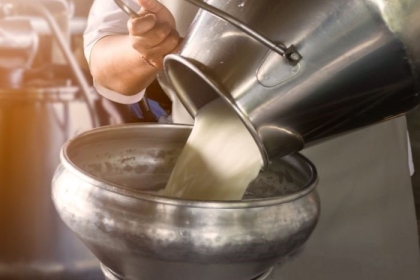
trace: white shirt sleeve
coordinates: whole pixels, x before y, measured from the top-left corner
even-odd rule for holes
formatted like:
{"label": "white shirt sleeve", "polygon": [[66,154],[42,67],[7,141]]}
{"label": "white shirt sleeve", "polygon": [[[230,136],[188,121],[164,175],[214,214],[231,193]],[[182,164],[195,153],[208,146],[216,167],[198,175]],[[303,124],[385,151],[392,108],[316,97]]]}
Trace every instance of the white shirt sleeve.
{"label": "white shirt sleeve", "polygon": [[[90,56],[93,47],[98,40],[106,36],[118,34],[128,34],[127,25],[129,18],[112,0],[95,0],[92,5],[89,15],[87,25],[84,34],[84,51],[88,64],[90,61]],[[185,36],[189,27],[197,12],[198,8],[191,4],[183,0],[160,0],[173,14],[177,23],[177,29],[181,36]],[[130,96],[123,95],[99,85],[94,82],[94,85],[97,91],[104,97],[115,102],[125,104],[130,104],[137,103],[144,95],[144,91],[134,95]],[[193,120],[174,93],[167,89],[165,91],[171,98],[173,102],[173,112],[174,122],[188,124],[193,124]],[[134,11],[140,11],[140,6],[133,0],[124,0]]]}
{"label": "white shirt sleeve", "polygon": [[[127,25],[129,18],[114,2],[113,0],[95,0],[91,8],[88,19],[87,26],[84,33],[84,53],[89,65],[90,63],[90,56],[93,47],[97,41],[106,36],[118,34],[128,34]],[[104,97],[115,102],[125,104],[132,104],[138,102],[144,96],[144,90],[134,95],[127,96],[103,87],[94,82],[95,89]],[[133,10],[137,11],[140,9],[139,5],[132,1],[126,1]]]}
{"label": "white shirt sleeve", "polygon": [[143,98],[145,90],[133,95],[124,95],[109,89],[101,86],[95,83],[94,82],[94,86],[98,93],[102,95],[104,97],[108,99],[117,103],[124,104],[133,104],[138,102]]}
{"label": "white shirt sleeve", "polygon": [[[84,34],[84,50],[87,61],[90,62],[90,55],[93,47],[98,40],[106,36],[118,34],[128,34],[127,25],[129,18],[114,2],[113,0],[95,0],[92,5],[89,15],[86,28]],[[126,2],[136,11],[141,8],[137,5],[130,1]]]}

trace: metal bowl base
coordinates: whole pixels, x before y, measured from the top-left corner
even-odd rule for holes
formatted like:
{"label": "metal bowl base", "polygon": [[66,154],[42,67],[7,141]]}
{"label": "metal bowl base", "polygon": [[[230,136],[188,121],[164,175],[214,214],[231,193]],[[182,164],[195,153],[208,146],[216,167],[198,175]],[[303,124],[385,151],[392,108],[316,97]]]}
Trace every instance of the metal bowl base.
{"label": "metal bowl base", "polygon": [[275,159],[249,186],[244,199],[235,201],[211,201],[178,199],[157,195],[156,192],[165,186],[177,159],[191,132],[191,126],[133,124],[102,127],[80,134],[66,142],[62,149],[61,162],[54,175],[52,194],[54,204],[61,218],[109,270],[105,272],[109,280],[169,280],[202,279],[233,280],[267,280],[273,276],[265,276],[269,268],[303,246],[315,227],[320,213],[320,202],[316,189],[317,177],[315,168],[310,161],[298,153]]}
{"label": "metal bowl base", "polygon": [[[106,280],[126,280],[122,277],[118,276],[108,268],[102,264],[101,263],[101,267],[104,274]],[[271,268],[261,275],[256,278],[252,279],[243,279],[246,280],[263,280],[267,279],[272,272],[274,268],[275,267],[271,267]]]}

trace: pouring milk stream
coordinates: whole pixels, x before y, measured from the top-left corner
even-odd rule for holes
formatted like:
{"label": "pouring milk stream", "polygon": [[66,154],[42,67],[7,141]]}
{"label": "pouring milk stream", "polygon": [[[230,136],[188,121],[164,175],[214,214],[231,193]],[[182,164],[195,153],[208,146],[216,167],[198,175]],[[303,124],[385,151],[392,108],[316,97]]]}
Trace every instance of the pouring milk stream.
{"label": "pouring milk stream", "polygon": [[165,190],[164,195],[188,199],[207,200],[240,200],[243,196],[249,183],[258,175],[263,163],[261,155],[255,141],[245,126],[233,110],[220,98],[201,108],[198,114],[191,134],[175,166]]}

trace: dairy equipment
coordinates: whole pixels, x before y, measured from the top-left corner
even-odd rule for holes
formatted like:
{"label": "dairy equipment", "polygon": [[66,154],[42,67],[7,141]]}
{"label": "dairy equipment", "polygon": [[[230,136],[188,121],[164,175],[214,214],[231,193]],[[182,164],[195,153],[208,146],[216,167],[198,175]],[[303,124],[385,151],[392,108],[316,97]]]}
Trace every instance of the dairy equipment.
{"label": "dairy equipment", "polygon": [[38,48],[38,37],[31,26],[29,21],[20,19],[8,20],[0,19],[0,32],[2,40],[0,42],[0,83],[2,87],[15,88],[20,86],[23,82],[24,72],[30,68],[37,52]]}
{"label": "dairy equipment", "polygon": [[[309,160],[298,154],[276,160],[250,185],[242,201],[209,201],[187,200],[160,196],[158,191],[164,188],[176,161],[191,131],[191,127],[175,125],[125,125],[100,128],[73,137],[62,147],[61,164],[57,169],[53,181],[53,200],[60,217],[87,246],[101,262],[103,271],[107,279],[159,280],[196,279],[262,280],[267,278],[275,267],[301,248],[315,228],[320,210],[318,195],[315,189],[317,182],[316,170]],[[115,1],[129,15],[136,15],[122,1]]]}
{"label": "dairy equipment", "polygon": [[[178,126],[127,126],[102,128],[75,137],[63,147],[60,166],[57,170],[53,185],[55,205],[64,221],[87,245],[103,264],[103,271],[108,279],[216,279],[242,280],[270,279],[269,273],[282,266],[276,266],[303,245],[313,230],[319,213],[319,203],[314,190],[314,169],[309,161],[303,160],[297,165],[291,163],[300,158],[299,154],[290,154],[313,142],[402,114],[417,104],[417,46],[415,42],[416,23],[414,19],[420,5],[413,1],[332,1],[257,1],[204,1],[189,1],[204,9],[197,16],[179,54],[169,55],[165,60],[166,73],[178,95],[193,117],[203,105],[220,96],[237,111],[253,135],[265,157],[266,171],[275,172],[280,182],[302,182],[304,187],[291,194],[298,197],[296,212],[282,212],[276,219],[285,219],[285,234],[274,234],[282,240],[266,238],[272,230],[276,231],[277,223],[271,219],[266,225],[268,215],[257,214],[285,207],[291,202],[287,194],[282,198],[257,198],[263,204],[255,210],[252,199],[228,204],[211,201],[197,202],[162,197],[154,193],[165,184],[176,156],[172,149],[181,148],[189,128]],[[276,244],[274,257],[262,240]],[[288,231],[291,224],[304,231]],[[284,173],[284,166],[293,167]],[[226,239],[233,231],[238,234]],[[269,204],[274,199],[279,205]]]}
{"label": "dairy equipment", "polygon": [[[103,278],[98,261],[60,220],[51,200],[50,182],[57,165],[60,147],[71,136],[83,130],[92,128],[98,125],[96,112],[91,101],[94,94],[76,62],[70,49],[67,32],[55,19],[58,12],[58,17],[68,13],[67,1],[13,1],[1,3],[0,40],[0,174],[0,279],[99,279]],[[41,51],[41,39],[31,22],[34,17],[47,21],[55,40],[54,44],[60,45],[62,57],[68,57],[67,77],[58,75],[50,61],[42,61],[41,70],[35,69],[34,60]],[[72,72],[78,85],[71,82]]]}
{"label": "dairy equipment", "polygon": [[312,232],[318,219],[320,208],[316,187],[317,179],[316,170],[309,160],[298,154],[278,159],[249,186],[243,200],[237,201],[218,201],[188,200],[160,196],[158,191],[164,188],[179,155],[191,131],[191,126],[134,124],[98,128],[73,137],[63,147],[61,154],[61,164],[56,171],[53,182],[53,200],[62,219],[101,261],[105,273],[109,279],[163,280],[218,279],[243,280],[264,279],[273,267],[301,248]]}
{"label": "dairy equipment", "polygon": [[391,1],[374,0],[370,1],[327,0],[323,1],[258,1],[258,5],[252,0],[210,1],[187,0],[202,9],[195,19],[179,54],[168,55],[165,59],[166,73],[180,100],[193,117],[202,106],[220,96],[239,114],[258,144],[267,164],[272,158],[294,152],[313,142],[398,116],[407,112],[419,103],[420,27],[418,16],[420,9],[420,2],[415,0]]}

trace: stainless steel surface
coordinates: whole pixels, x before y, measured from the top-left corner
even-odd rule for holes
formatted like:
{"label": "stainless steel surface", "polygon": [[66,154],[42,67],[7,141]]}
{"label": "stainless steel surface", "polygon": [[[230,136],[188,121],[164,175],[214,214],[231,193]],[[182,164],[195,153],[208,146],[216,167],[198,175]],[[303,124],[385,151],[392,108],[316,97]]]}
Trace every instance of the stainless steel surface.
{"label": "stainless steel surface", "polygon": [[202,9],[195,19],[179,54],[168,55],[165,59],[165,71],[180,99],[193,117],[198,109],[219,96],[228,102],[243,120],[258,143],[267,165],[272,158],[299,150],[310,143],[401,115],[419,104],[420,30],[420,21],[416,20],[420,12],[420,2],[415,0],[391,1],[373,0],[357,1],[353,0],[291,1],[264,1],[236,0],[228,1],[210,0],[205,3],[224,11],[272,41],[284,45],[294,45],[303,58],[297,66],[287,65],[285,59],[236,27]]}
{"label": "stainless steel surface", "polygon": [[[281,44],[277,44],[273,42],[268,38],[252,29],[248,26],[236,18],[225,12],[200,0],[186,0],[191,3],[192,3],[198,7],[202,8],[223,20],[231,24],[237,28],[250,36],[272,50],[278,54],[286,58],[288,63],[294,66],[303,58],[297,51],[293,45],[286,47]],[[115,0],[120,1],[122,0]]]}
{"label": "stainless steel surface", "polygon": [[18,19],[12,20],[7,20],[0,18],[0,88],[16,88],[21,86],[24,76],[24,72],[30,68],[38,49],[38,45],[39,41],[38,36],[31,26],[30,21]]}
{"label": "stainless steel surface", "polygon": [[199,201],[175,199],[157,195],[156,192],[164,187],[177,158],[191,131],[191,127],[178,125],[149,125],[135,124],[103,127],[83,133],[70,140],[63,146],[60,165],[55,174],[53,182],[53,201],[64,222],[80,237],[106,268],[118,278],[144,280],[211,279],[248,280],[258,277],[303,245],[309,237],[318,219],[320,207],[316,190],[317,177],[315,167],[299,153],[276,159],[255,181],[248,189],[243,201]]}
{"label": "stainless steel surface", "polygon": [[259,277],[254,280],[264,280],[268,278],[266,277],[269,277],[273,270],[273,268],[270,268],[268,271]]}
{"label": "stainless steel surface", "polygon": [[[70,44],[70,20],[73,16],[74,12],[74,6],[72,1],[64,0],[34,0],[35,4],[44,6],[50,13],[67,43]],[[42,33],[51,35],[51,29],[49,26],[36,21],[39,17],[39,11],[30,5],[24,5],[27,1],[17,0],[4,0],[0,5],[0,10],[4,11],[3,14],[7,16],[17,14],[22,17],[31,21],[31,24],[38,33],[38,35],[42,29]],[[50,57],[48,58],[53,64],[66,65],[66,60],[56,41],[52,41],[51,46]],[[23,3],[23,5],[15,5],[20,3]]]}
{"label": "stainless steel surface", "polygon": [[67,16],[69,5],[64,0],[44,0],[27,2],[22,0],[14,0],[12,3],[17,12],[26,11],[35,12],[43,18],[48,24],[57,42],[60,49],[73,73],[74,76],[79,85],[82,92],[82,97],[85,101],[89,109],[91,123],[93,127],[99,126],[99,122],[93,108],[93,101],[91,97],[91,89],[72,51],[68,40],[52,14],[46,6],[46,3],[52,3],[61,7],[60,12],[64,10],[64,14]]}
{"label": "stainless steel surface", "polygon": [[80,131],[81,123],[89,130],[88,113],[85,103],[80,99],[78,87],[58,87],[52,88],[0,89],[0,254],[0,278],[9,280],[22,279],[40,280],[49,279],[75,279],[82,280],[103,278],[98,261],[83,244],[72,233],[60,219],[53,205],[51,197],[51,182],[54,172],[59,162],[59,150],[66,140]]}
{"label": "stainless steel surface", "polygon": [[4,19],[0,19],[0,68],[21,69],[27,69],[30,67],[38,49],[38,36],[31,26],[29,21],[20,19],[8,20]]}
{"label": "stainless steel surface", "polygon": [[[123,279],[119,278],[116,276],[105,267],[103,267],[103,272],[105,276],[106,280],[121,280]],[[273,267],[266,272],[260,276],[253,279],[250,280],[266,280],[271,275],[273,271]]]}

